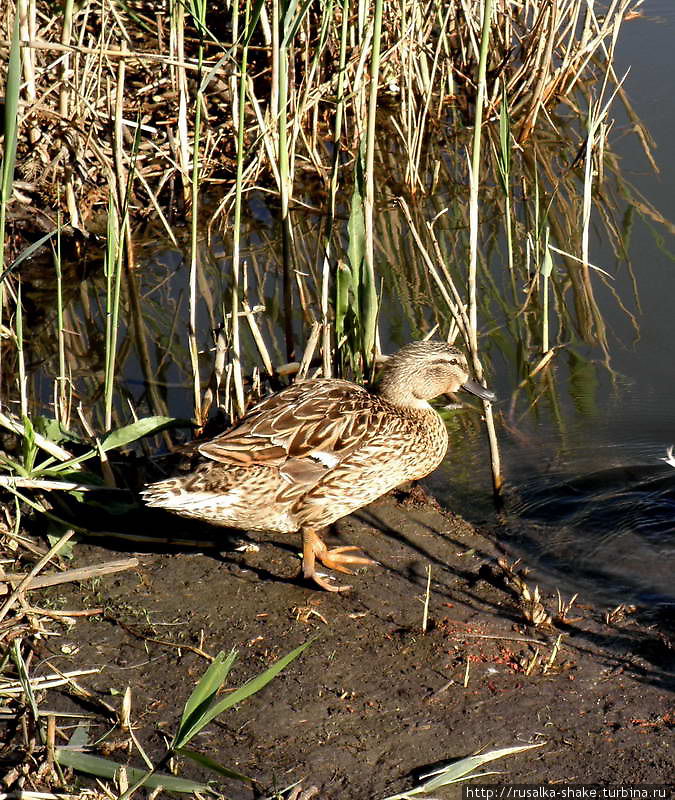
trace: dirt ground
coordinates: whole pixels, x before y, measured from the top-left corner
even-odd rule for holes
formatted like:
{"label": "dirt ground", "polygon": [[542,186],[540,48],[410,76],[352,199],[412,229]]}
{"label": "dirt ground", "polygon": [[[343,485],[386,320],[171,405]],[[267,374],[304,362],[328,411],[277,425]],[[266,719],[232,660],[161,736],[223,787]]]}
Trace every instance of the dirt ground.
{"label": "dirt ground", "polygon": [[[84,584],[54,587],[45,595],[64,609],[104,606],[106,615],[84,618],[60,638],[44,639],[41,671],[103,666],[102,672],[78,679],[91,694],[88,699],[61,687],[47,692],[42,706],[91,714],[90,741],[110,729],[96,698],[118,709],[125,687],[131,686],[133,732],[151,757],[157,756],[173,733],[184,703],[209,661],[180,645],[192,645],[212,655],[235,648],[240,652],[228,685],[239,686],[313,635],[317,640],[263,691],[211,724],[190,746],[258,780],[257,789],[226,780],[219,784],[227,798],[265,797],[297,781],[321,800],[375,800],[414,786],[420,773],[480,750],[542,741],[543,747],[492,764],[504,774],[482,780],[512,783],[674,784],[675,660],[673,616],[637,609],[606,616],[608,609],[587,607],[581,597],[564,620],[539,628],[527,627],[517,598],[502,581],[494,544],[459,517],[409,497],[389,497],[339,522],[328,542],[360,545],[381,564],[350,577],[351,593],[330,595],[295,581],[300,537],[255,535],[246,539],[258,546],[239,549],[239,538],[224,544],[222,550],[139,552],[140,568]],[[74,567],[116,558],[119,540],[76,546]],[[164,512],[148,512],[147,530],[163,533],[168,522]],[[428,565],[432,570],[428,630],[422,631]],[[224,532],[199,525],[200,536],[225,536]],[[458,797],[460,789],[454,787],[434,797]],[[556,601],[545,595],[546,608],[555,616]],[[58,722],[67,735],[71,719]],[[125,761],[122,748],[109,757]],[[182,774],[199,775],[189,763]],[[560,651],[552,648],[561,633]],[[136,753],[131,762],[143,766]]]}

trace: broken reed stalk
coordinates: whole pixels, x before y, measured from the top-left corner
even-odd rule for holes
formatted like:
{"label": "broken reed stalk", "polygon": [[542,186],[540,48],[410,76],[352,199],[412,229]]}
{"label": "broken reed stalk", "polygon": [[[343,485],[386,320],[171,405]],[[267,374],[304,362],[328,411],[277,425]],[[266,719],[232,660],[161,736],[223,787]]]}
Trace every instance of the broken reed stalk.
{"label": "broken reed stalk", "polygon": [[[506,82],[502,79],[501,86],[501,101],[499,127],[499,149],[496,155],[498,174],[504,198],[504,217],[509,275],[511,286],[513,303],[517,304],[518,299],[513,252],[512,211],[511,176],[512,157],[511,136],[511,127]],[[516,325],[521,323],[516,316]]]}
{"label": "broken reed stalk", "polygon": [[189,197],[190,167],[188,121],[188,97],[187,68],[188,62],[193,70],[197,67],[186,57],[185,44],[185,34],[186,12],[185,4],[179,0],[170,0],[170,51],[169,55],[170,63],[175,66],[172,70],[172,79],[173,87],[178,95],[178,112],[175,136],[174,157],[179,167],[183,197],[186,203]]}
{"label": "broken reed stalk", "polygon": [[29,591],[76,581],[80,582],[105,575],[133,569],[139,566],[138,558],[132,557],[130,558],[118,559],[89,566],[68,569],[57,573],[31,577],[26,574],[3,574],[0,580],[0,596],[10,593],[11,587],[20,586],[22,591]]}
{"label": "broken reed stalk", "polygon": [[[486,74],[492,10],[492,0],[485,0],[484,7],[478,74],[470,176],[469,219],[469,258],[468,281],[469,348],[473,367],[477,380],[483,381],[483,373],[478,351],[477,312],[477,273],[478,251],[478,197],[480,181],[481,149],[483,106],[486,90]],[[498,444],[491,403],[484,399],[483,404],[490,451],[494,496],[499,496],[503,482]]]}
{"label": "broken reed stalk", "polygon": [[0,609],[0,622],[5,618],[19,599],[19,598],[26,588],[47,563],[55,556],[76,533],[76,529],[72,528],[59,538],[46,554],[35,564],[31,570],[16,587]]}
{"label": "broken reed stalk", "polygon": [[[34,50],[29,46],[22,46],[22,54],[21,63],[24,77],[23,86],[27,107],[33,109],[37,100],[37,87]],[[16,8],[19,19],[20,35],[22,42],[27,42],[35,38],[37,10],[35,0],[17,0]],[[36,118],[29,115],[29,120],[27,126],[29,140],[32,146],[39,140],[41,135],[38,127]]]}
{"label": "broken reed stalk", "polygon": [[554,44],[556,39],[558,11],[558,3],[554,2],[543,8],[543,16],[540,20],[541,28],[547,28],[546,33],[538,38],[538,68],[529,107],[518,138],[519,142],[527,140],[530,136],[534,127],[538,113],[544,102],[544,95],[546,87],[546,80],[551,69]]}
{"label": "broken reed stalk", "polygon": [[[71,60],[75,57],[73,53],[69,52],[71,41],[73,26],[74,0],[64,0],[63,23],[61,32],[60,43],[68,49],[62,56],[61,69],[61,83],[59,89],[59,115],[65,120],[71,117],[70,108],[72,87],[74,82]],[[64,190],[66,205],[68,209],[71,223],[77,229],[80,225],[79,211],[77,207],[76,190],[73,175],[74,171],[71,165],[64,168]]]}

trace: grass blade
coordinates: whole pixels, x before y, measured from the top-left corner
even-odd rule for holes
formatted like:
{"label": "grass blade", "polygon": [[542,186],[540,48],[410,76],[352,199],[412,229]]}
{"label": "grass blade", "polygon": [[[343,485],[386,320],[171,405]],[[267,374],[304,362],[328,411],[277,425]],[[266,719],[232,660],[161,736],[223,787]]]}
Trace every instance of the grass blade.
{"label": "grass blade", "polygon": [[5,148],[2,164],[2,179],[0,187],[0,207],[1,221],[0,234],[4,242],[4,226],[6,205],[11,197],[17,146],[18,126],[18,106],[21,78],[21,67],[19,25],[19,15],[18,10],[15,15],[5,91],[5,107],[4,112],[5,122],[4,135]]}
{"label": "grass blade", "polygon": [[128,780],[135,783],[145,778],[143,785],[149,789],[156,789],[161,787],[168,791],[183,793],[209,792],[208,786],[199,782],[162,773],[148,774],[147,770],[140,768],[126,766],[105,758],[63,747],[55,749],[55,759],[59,764],[87,774],[110,780],[114,780],[122,767],[126,772]]}
{"label": "grass blade", "polygon": [[193,722],[212,701],[217,692],[223,684],[237,656],[236,651],[232,650],[226,657],[223,651],[219,653],[202,677],[190,696],[185,705],[180,725],[175,737],[176,741],[181,740],[186,730],[192,727]]}
{"label": "grass blade", "polygon": [[292,651],[277,661],[270,667],[262,673],[249,681],[241,687],[213,705],[207,710],[188,728],[183,729],[181,737],[177,736],[173,745],[176,750],[180,749],[186,744],[218,715],[229,708],[244,701],[249,697],[263,688],[306,649],[314,639],[310,640]]}
{"label": "grass blade", "polygon": [[101,443],[101,447],[104,452],[113,449],[118,448],[135,441],[143,437],[159,431],[178,421],[174,418],[161,416],[150,416],[152,417],[143,418],[120,428],[112,432],[105,437]]}
{"label": "grass blade", "polygon": [[469,780],[489,773],[474,773],[474,771],[485,764],[498,759],[535,748],[543,746],[543,743],[529,745],[508,747],[465,758],[455,762],[443,768],[423,776],[422,779],[432,778],[422,785],[403,793],[387,797],[385,800],[403,800],[434,791],[438,789],[463,780]]}
{"label": "grass blade", "polygon": [[253,779],[245,775],[225,766],[202,754],[185,748],[182,748],[176,752],[180,755],[189,758],[204,767],[224,777],[248,783],[254,783]]}

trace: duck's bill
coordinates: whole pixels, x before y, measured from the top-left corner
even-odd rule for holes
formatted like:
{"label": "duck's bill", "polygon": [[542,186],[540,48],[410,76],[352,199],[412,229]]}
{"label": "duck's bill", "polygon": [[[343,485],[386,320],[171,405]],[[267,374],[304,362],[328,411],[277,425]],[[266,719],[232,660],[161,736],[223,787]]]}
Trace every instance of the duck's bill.
{"label": "duck's bill", "polygon": [[486,401],[492,401],[496,400],[496,396],[494,393],[477,382],[472,380],[468,380],[463,384],[461,388],[470,393]]}

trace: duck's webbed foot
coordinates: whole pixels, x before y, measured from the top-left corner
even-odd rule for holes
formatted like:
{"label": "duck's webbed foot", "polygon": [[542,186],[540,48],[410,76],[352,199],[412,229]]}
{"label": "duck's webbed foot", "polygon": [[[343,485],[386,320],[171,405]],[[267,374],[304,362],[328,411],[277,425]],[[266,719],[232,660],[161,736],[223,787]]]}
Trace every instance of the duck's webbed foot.
{"label": "duck's webbed foot", "polygon": [[342,546],[329,549],[317,533],[310,529],[303,529],[303,560],[302,571],[305,579],[312,580],[323,589],[334,592],[348,591],[352,586],[332,584],[316,573],[315,562],[317,558],[325,567],[349,574],[354,574],[346,565],[376,565],[377,562],[365,556],[351,555],[353,551],[362,551],[358,546]]}

